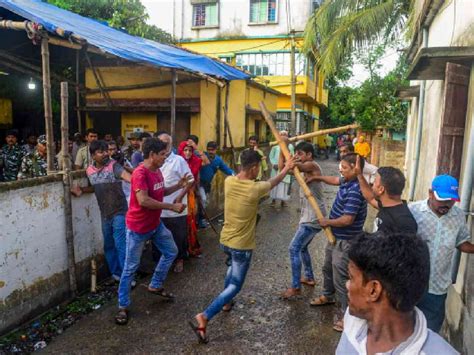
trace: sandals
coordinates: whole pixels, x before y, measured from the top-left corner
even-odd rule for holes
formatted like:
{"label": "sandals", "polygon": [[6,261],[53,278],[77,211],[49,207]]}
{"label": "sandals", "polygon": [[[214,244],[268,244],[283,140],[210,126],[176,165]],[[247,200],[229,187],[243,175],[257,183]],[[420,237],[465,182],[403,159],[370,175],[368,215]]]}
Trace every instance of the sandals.
{"label": "sandals", "polygon": [[119,310],[115,317],[115,323],[118,325],[126,325],[128,322],[128,310],[126,309],[119,309]]}
{"label": "sandals", "polygon": [[173,300],[175,299],[175,295],[170,292],[167,292],[162,288],[154,290],[152,290],[149,288],[148,287],[148,292],[155,295],[162,297],[169,300]]}
{"label": "sandals", "polygon": [[332,298],[329,298],[323,295],[320,296],[310,301],[310,305],[313,306],[320,306],[334,304],[335,302],[336,301]]}
{"label": "sandals", "polygon": [[209,342],[209,338],[206,334],[206,328],[199,327],[195,325],[192,321],[189,321],[188,323],[194,332],[198,339],[199,343],[203,344],[207,344]]}
{"label": "sandals", "polygon": [[298,289],[289,288],[280,295],[280,298],[285,300],[289,300],[299,297],[297,296],[301,296],[301,291],[302,290]]}
{"label": "sandals", "polygon": [[300,280],[301,284],[302,284],[313,287],[317,284],[316,283],[315,281],[310,279],[303,278]]}

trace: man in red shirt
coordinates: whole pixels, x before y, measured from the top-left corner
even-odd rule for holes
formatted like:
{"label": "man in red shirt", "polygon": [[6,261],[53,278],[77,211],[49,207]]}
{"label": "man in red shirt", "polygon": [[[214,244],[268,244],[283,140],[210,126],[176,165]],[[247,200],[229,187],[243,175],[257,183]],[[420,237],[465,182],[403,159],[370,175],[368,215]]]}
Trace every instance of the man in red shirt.
{"label": "man in red shirt", "polygon": [[151,239],[162,255],[158,263],[148,288],[148,292],[173,301],[175,296],[171,293],[165,292],[163,285],[169,270],[177,254],[177,247],[170,232],[160,220],[162,210],[169,210],[180,213],[187,207],[180,203],[163,203],[164,196],[171,194],[179,189],[188,187],[188,176],[183,176],[175,186],[165,187],[163,178],[160,168],[163,164],[167,155],[167,145],[156,138],[149,138],[144,142],[143,147],[144,162],[135,169],[132,175],[130,205],[126,216],[127,236],[126,257],[119,287],[119,311],[115,318],[117,324],[122,325],[128,323],[128,308],[130,304],[130,293],[133,276],[139,266],[143,248],[146,241]]}

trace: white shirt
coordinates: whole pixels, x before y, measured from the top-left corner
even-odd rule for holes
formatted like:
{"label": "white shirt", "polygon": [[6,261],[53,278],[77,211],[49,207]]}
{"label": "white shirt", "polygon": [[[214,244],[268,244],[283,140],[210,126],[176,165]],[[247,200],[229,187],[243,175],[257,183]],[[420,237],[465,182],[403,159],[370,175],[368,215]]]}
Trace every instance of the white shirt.
{"label": "white shirt", "polygon": [[[163,175],[165,183],[165,187],[170,187],[176,185],[182,177],[188,174],[192,175],[191,171],[187,163],[184,158],[178,155],[171,153],[169,157],[165,161],[163,165],[160,169]],[[187,215],[187,207],[183,212],[179,214],[170,210],[163,210],[161,216],[161,217],[168,218],[179,217]],[[180,189],[169,195],[164,197],[164,203],[174,203],[174,201],[181,191],[183,189]],[[182,201],[183,204],[187,204],[187,194]]]}

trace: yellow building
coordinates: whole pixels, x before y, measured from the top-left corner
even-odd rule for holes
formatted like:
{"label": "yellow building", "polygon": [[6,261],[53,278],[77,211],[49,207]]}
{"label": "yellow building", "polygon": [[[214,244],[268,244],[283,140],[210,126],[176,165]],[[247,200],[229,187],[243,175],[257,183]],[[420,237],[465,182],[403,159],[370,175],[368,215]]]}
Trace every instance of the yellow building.
{"label": "yellow building", "polygon": [[[268,140],[269,135],[265,124],[262,123],[258,103],[263,101],[271,112],[276,112],[279,93],[254,81],[236,80],[230,82],[229,90],[208,81],[184,74],[178,74],[176,94],[176,138],[178,142],[185,139],[190,133],[200,137],[201,149],[209,141],[217,141],[221,147],[231,147],[231,137],[234,148],[244,146],[249,135],[257,135],[263,140]],[[161,130],[170,131],[171,84],[171,76],[169,72],[155,68],[142,66],[100,67],[96,68],[103,81],[104,87],[108,88],[109,100],[104,98],[97,85],[92,70],[86,70],[86,86],[89,90],[86,96],[87,125],[92,126],[102,133],[127,136],[135,130],[154,132]],[[225,113],[226,101],[230,131],[230,136],[225,129]],[[230,97],[226,100],[227,90]]]}
{"label": "yellow building", "polygon": [[[265,86],[283,94],[278,97],[277,110],[277,126],[281,129],[288,129],[291,117],[290,38],[286,35],[276,35],[276,36],[217,38],[182,40],[180,46],[202,54],[221,59],[227,63],[241,68],[256,76],[255,80]],[[328,93],[324,86],[324,79],[315,68],[314,62],[298,52],[303,40],[300,36],[295,39],[297,50],[295,63],[296,83],[296,103],[297,119],[296,132],[301,133],[312,131],[318,128],[318,121],[321,107],[327,106]]]}

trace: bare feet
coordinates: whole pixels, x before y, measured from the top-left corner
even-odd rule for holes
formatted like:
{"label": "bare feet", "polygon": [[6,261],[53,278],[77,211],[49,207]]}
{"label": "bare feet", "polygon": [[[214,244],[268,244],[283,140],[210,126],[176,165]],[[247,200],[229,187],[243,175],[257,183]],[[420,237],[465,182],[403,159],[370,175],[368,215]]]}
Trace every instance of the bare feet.
{"label": "bare feet", "polygon": [[299,281],[303,284],[309,286],[314,287],[316,283],[315,282],[314,280],[305,278],[303,278]]}
{"label": "bare feet", "polygon": [[284,299],[289,299],[302,294],[300,289],[290,288],[281,294],[281,298]]}
{"label": "bare feet", "polygon": [[182,259],[178,259],[180,260],[177,260],[175,265],[174,270],[175,273],[179,273],[183,272],[184,268],[184,263]]}

